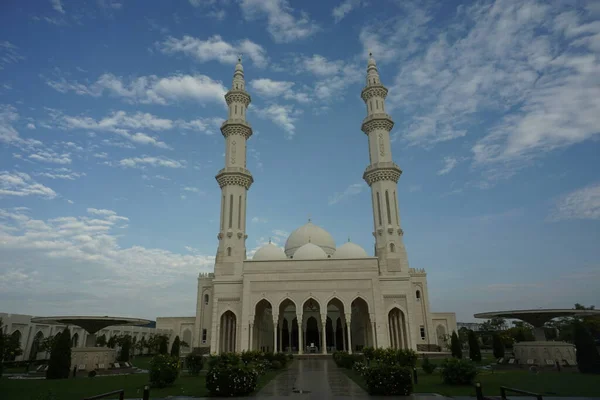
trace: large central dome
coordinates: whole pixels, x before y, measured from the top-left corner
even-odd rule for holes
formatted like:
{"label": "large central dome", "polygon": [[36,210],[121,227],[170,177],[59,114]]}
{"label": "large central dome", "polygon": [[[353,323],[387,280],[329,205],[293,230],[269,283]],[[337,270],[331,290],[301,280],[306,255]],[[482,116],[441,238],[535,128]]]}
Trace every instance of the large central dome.
{"label": "large central dome", "polygon": [[310,242],[311,243],[322,248],[329,257],[334,254],[336,250],[335,241],[329,233],[320,227],[313,224],[309,219],[309,222],[292,232],[288,238],[285,245],[285,253],[287,257],[292,257],[297,249]]}

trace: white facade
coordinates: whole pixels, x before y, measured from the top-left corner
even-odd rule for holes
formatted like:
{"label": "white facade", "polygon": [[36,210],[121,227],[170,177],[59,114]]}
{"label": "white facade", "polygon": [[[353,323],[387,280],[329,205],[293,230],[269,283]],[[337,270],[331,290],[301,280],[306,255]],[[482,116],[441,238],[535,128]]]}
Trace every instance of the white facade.
{"label": "white facade", "polygon": [[246,120],[246,111],[251,99],[245,88],[243,68],[240,62],[236,65],[232,87],[225,96],[229,109],[229,117],[221,126],[226,148],[226,166],[215,176],[222,190],[219,242],[213,273],[200,275],[198,279],[197,310],[195,318],[157,318],[157,327],[172,330],[182,336],[186,329],[192,329],[192,347],[210,347],[211,353],[257,349],[269,351],[314,352],[330,352],[335,349],[360,350],[363,346],[406,348],[417,350],[432,350],[442,343],[440,337],[457,329],[455,313],[431,313],[425,270],[409,268],[398,206],[397,183],[402,171],[393,161],[389,133],[393,126],[392,118],[385,112],[385,100],[388,90],[381,84],[375,60],[369,57],[366,85],[361,94],[368,109],[361,128],[367,136],[370,163],[362,177],[371,186],[375,244],[375,256],[371,257],[359,246],[350,242],[337,247],[330,233],[310,222],[291,233],[283,250],[270,243],[257,251],[252,260],[246,259],[246,197],[254,178],[246,168],[246,142],[252,134],[252,129]]}
{"label": "white facade", "polygon": [[[44,339],[58,334],[64,330],[66,326],[58,324],[43,324],[30,322],[33,316],[29,315],[0,313],[0,317],[3,323],[3,330],[5,334],[14,335],[18,335],[20,339],[21,349],[23,350],[23,354],[15,359],[17,361],[33,359],[42,359],[46,358],[50,355],[36,352],[37,345]],[[172,332],[168,330],[144,327],[132,326],[113,326],[97,331],[96,338],[104,334],[107,340],[113,336],[118,336],[124,334],[129,334],[138,341],[143,337],[147,338],[153,334],[164,334],[171,336]],[[88,334],[84,329],[76,326],[69,326],[71,334],[73,348],[84,348]]]}

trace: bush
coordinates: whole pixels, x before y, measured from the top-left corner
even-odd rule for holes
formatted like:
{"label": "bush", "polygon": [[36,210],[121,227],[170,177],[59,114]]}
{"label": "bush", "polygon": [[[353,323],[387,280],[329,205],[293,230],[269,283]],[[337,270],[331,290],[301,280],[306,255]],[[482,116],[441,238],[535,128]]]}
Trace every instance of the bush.
{"label": "bush", "polygon": [[474,364],[470,361],[453,358],[450,358],[443,361],[441,368],[441,374],[444,383],[454,385],[471,384],[478,372]]}
{"label": "bush", "polygon": [[219,355],[213,355],[209,356],[208,361],[208,368],[211,369],[219,365],[238,365],[242,360],[240,355],[235,353],[224,353]]}
{"label": "bush", "polygon": [[578,369],[581,373],[600,373],[600,358],[592,336],[582,323],[576,323],[574,326],[574,343],[576,347],[576,358]]}
{"label": "bush", "polygon": [[406,396],[411,394],[413,389],[411,369],[407,367],[403,367],[398,365],[389,365],[378,363],[366,368],[363,376],[367,385],[369,394],[374,395],[393,395]]}
{"label": "bush", "polygon": [[364,358],[360,355],[356,354],[350,354],[346,352],[341,351],[333,353],[333,358],[337,366],[342,368],[351,369],[353,368],[355,362],[362,362]]}
{"label": "bush", "polygon": [[165,336],[161,336],[159,340],[159,354],[163,355],[167,355],[168,353],[168,338]]}
{"label": "bush", "polygon": [[60,334],[59,338],[55,342],[51,352],[48,367],[46,374],[46,379],[65,379],[69,378],[71,366],[71,337],[69,328],[67,326]]}
{"label": "bush", "polygon": [[237,365],[232,365],[223,363],[216,365],[208,371],[206,378],[206,387],[212,396],[227,397],[248,395],[255,390],[258,378],[258,373],[249,364],[248,366],[241,363]]}
{"label": "bush", "polygon": [[504,357],[505,352],[504,349],[504,345],[500,336],[498,333],[494,333],[492,337],[492,344],[494,357],[498,359],[499,358]]}
{"label": "bush", "polygon": [[150,377],[150,382],[153,387],[162,388],[173,384],[178,377],[179,367],[178,358],[169,356],[169,355],[160,354],[153,357],[150,362],[150,369],[149,373]]}
{"label": "bush", "polygon": [[379,348],[367,352],[367,356],[364,357],[369,365],[372,362],[388,364],[389,365],[394,365],[410,367],[416,366],[417,358],[417,353],[410,349],[400,349],[386,348],[388,349]]}
{"label": "bush", "polygon": [[203,367],[204,362],[204,358],[202,355],[195,353],[191,353],[186,356],[185,360],[185,364],[188,370],[188,374],[198,376]]}
{"label": "bush", "polygon": [[470,330],[469,330],[468,334],[469,354],[469,358],[474,361],[479,362],[481,361],[481,352],[479,347],[479,343],[476,335],[474,331]]}
{"label": "bush", "polygon": [[121,343],[121,348],[117,360],[119,361],[128,362],[130,358],[130,354],[132,343],[132,341],[131,336],[127,335],[122,338],[120,345]]}
{"label": "bush", "polygon": [[366,372],[367,368],[368,368],[366,364],[362,362],[355,362],[352,368],[352,369],[360,375],[363,376]]}
{"label": "bush", "polygon": [[462,350],[459,338],[455,331],[454,331],[451,336],[451,352],[453,357],[460,359],[462,358]]}
{"label": "bush", "polygon": [[434,372],[437,367],[437,365],[431,362],[428,357],[424,357],[422,365],[422,368],[424,372],[430,375]]}
{"label": "bush", "polygon": [[281,362],[277,360],[275,360],[271,362],[271,368],[275,370],[283,368],[283,366]]}

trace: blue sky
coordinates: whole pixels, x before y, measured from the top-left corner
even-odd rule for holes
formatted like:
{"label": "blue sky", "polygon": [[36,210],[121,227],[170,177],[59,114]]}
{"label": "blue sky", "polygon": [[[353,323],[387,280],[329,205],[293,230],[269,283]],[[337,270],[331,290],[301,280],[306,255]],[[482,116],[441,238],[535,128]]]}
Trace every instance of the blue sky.
{"label": "blue sky", "polygon": [[0,4],[0,303],[4,312],[38,314],[116,314],[153,318],[166,315],[194,315],[197,272],[212,270],[217,243],[220,190],[213,177],[223,164],[224,143],[218,127],[226,114],[223,95],[230,83],[237,54],[243,54],[247,88],[253,99],[247,116],[255,131],[248,144],[248,167],[256,178],[248,196],[248,249],[250,253],[270,239],[281,246],[290,232],[305,223],[309,215],[341,244],[349,237],[372,254],[373,242],[369,191],[361,176],[368,163],[367,138],[359,129],[366,112],[360,96],[366,72],[366,55],[372,50],[389,93],[387,106],[396,124],[392,132],[394,159],[404,171],[399,183],[399,203],[410,266],[427,270],[433,311],[456,311],[460,320],[472,320],[472,313],[511,308],[571,307],[574,302],[600,305],[600,8],[597,2],[495,1],[463,2],[356,0],[310,2],[277,0],[81,1],[58,0],[8,1]]}

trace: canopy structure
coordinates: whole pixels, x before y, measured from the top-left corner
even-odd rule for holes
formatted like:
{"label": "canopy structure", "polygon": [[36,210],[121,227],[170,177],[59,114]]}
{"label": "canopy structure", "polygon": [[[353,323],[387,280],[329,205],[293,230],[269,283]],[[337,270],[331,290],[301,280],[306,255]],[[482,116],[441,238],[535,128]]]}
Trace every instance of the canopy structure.
{"label": "canopy structure", "polygon": [[122,317],[96,316],[54,316],[50,317],[36,317],[31,319],[32,323],[73,325],[81,327],[89,334],[86,342],[86,346],[93,347],[95,344],[95,334],[99,331],[109,326],[136,326],[150,324],[150,320],[134,318]]}
{"label": "canopy structure", "polygon": [[536,341],[545,341],[544,324],[557,317],[578,316],[600,316],[600,310],[588,310],[566,309],[530,309],[528,310],[514,310],[489,312],[474,314],[474,318],[483,318],[487,319],[496,318],[519,319],[530,324],[534,327],[534,333]]}

